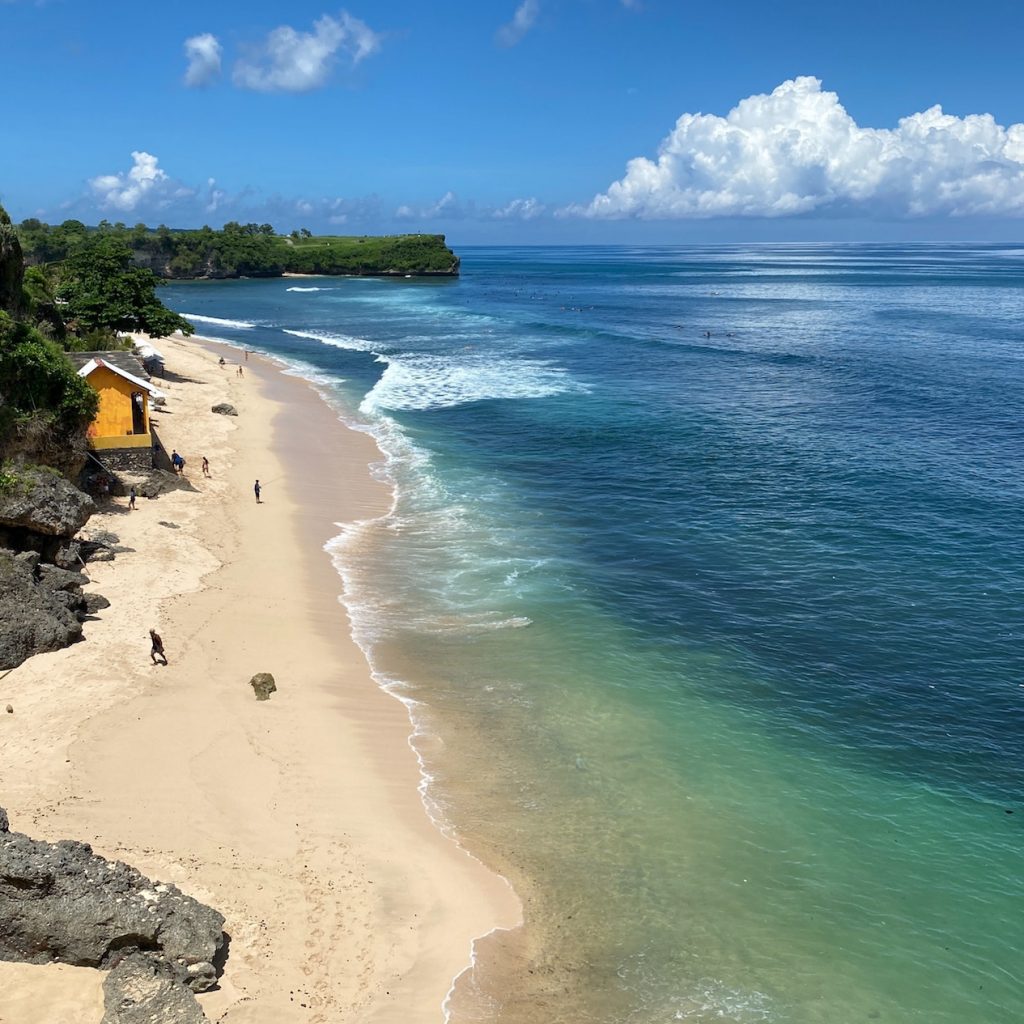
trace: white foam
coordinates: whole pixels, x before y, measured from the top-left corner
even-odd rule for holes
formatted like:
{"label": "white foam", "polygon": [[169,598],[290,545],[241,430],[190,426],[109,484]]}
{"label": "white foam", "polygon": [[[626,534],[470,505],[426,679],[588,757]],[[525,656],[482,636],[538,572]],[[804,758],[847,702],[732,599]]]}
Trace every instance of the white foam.
{"label": "white foam", "polygon": [[373,351],[373,344],[366,339],[345,335],[326,332],[294,330],[285,329],[284,333],[295,337],[317,341],[323,344],[343,349],[357,351]]}
{"label": "white foam", "polygon": [[238,329],[251,329],[258,325],[248,322],[189,313],[182,314],[188,320],[211,324]]}
{"label": "white foam", "polygon": [[378,358],[387,365],[380,379],[363,401],[359,411],[371,415],[384,410],[426,410],[448,408],[485,400],[540,398],[571,392],[584,392],[589,390],[572,379],[564,368],[542,360],[500,358],[486,353],[462,353],[458,361],[448,356],[413,354]]}
{"label": "white foam", "polygon": [[297,292],[301,293],[318,292],[326,289],[318,287],[302,287],[294,286],[286,289],[287,292]]}

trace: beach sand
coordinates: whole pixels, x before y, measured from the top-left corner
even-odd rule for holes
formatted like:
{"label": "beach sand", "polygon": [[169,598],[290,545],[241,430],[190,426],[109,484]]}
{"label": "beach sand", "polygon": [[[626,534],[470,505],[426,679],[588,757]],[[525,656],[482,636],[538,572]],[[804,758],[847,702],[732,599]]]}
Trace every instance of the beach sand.
{"label": "beach sand", "polygon": [[[0,804],[9,810],[12,829],[46,840],[76,838],[218,908],[226,916],[231,951],[219,989],[199,998],[211,1022],[440,1021],[453,977],[469,965],[473,937],[519,923],[520,907],[511,889],[437,829],[424,810],[406,710],[374,684],[338,599],[342,585],[322,546],[340,532],[337,523],[371,518],[386,509],[391,495],[368,472],[381,455],[367,435],[347,429],[309,384],[252,355],[237,377],[238,349],[178,338],[157,342],[167,359],[166,408],[153,417],[162,445],[182,452],[194,491],[175,491],[127,510],[126,498],[92,518],[85,531],[111,530],[133,551],[88,567],[93,587],[113,603],[86,627],[86,641],[55,654],[37,656],[0,679],[0,704],[13,704],[14,715],[0,715]],[[98,1022],[103,973],[78,968],[0,964],[1,1024]],[[256,702],[248,681],[260,670],[274,673],[279,691],[267,702]],[[147,632],[152,625],[163,635],[169,666],[151,665]],[[209,408],[221,400],[237,406],[238,418],[213,415]],[[210,458],[212,479],[201,476],[201,456]],[[262,505],[252,494],[256,477],[263,483]]]}

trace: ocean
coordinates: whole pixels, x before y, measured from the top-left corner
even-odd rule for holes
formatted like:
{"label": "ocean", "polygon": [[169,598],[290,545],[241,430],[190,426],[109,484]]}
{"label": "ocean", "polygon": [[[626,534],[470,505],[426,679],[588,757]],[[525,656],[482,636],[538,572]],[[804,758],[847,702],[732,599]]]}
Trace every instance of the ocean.
{"label": "ocean", "polygon": [[525,905],[525,928],[486,937],[449,1001],[452,1021],[649,1024],[673,1021],[793,1024],[1019,1024],[1024,1014],[1024,249],[1005,245],[864,245],[464,248],[459,280],[296,279],[174,284],[160,290],[166,304],[192,317],[198,332],[271,355],[315,382],[347,423],[373,434],[384,454],[375,470],[395,488],[394,508],[380,520],[349,525],[330,546],[358,639],[380,683],[410,707],[431,812],[516,887]]}

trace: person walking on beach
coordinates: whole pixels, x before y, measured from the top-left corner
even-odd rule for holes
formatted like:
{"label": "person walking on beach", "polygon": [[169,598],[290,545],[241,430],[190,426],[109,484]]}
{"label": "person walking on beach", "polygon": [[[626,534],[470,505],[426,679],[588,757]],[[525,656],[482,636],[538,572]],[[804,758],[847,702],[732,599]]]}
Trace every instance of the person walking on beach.
{"label": "person walking on beach", "polygon": [[137,493],[135,485],[132,485],[129,494],[129,502],[128,506],[129,510],[136,510],[136,501]]}
{"label": "person walking on beach", "polygon": [[256,502],[258,504],[262,503],[261,498],[261,486],[259,480],[257,479],[254,486],[254,490]]}
{"label": "person walking on beach", "polygon": [[172,450],[171,462],[175,472],[179,474],[184,463],[182,457],[178,454],[176,450]]}
{"label": "person walking on beach", "polygon": [[204,477],[208,478],[210,477],[209,462],[207,457],[203,456],[202,459],[202,470]]}
{"label": "person walking on beach", "polygon": [[162,661],[162,663],[165,667],[168,663],[164,650],[162,639],[159,634],[156,633],[155,629],[150,629],[149,633],[151,641],[151,658],[154,665],[158,663],[158,656]]}

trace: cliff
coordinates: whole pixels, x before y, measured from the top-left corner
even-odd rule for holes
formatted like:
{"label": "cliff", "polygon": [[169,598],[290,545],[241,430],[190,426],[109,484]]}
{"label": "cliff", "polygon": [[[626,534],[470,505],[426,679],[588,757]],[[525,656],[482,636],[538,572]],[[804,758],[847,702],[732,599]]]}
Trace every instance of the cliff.
{"label": "cliff", "polygon": [[389,276],[394,277],[457,276],[460,262],[442,235],[416,234],[385,236],[315,236],[306,230],[293,232],[288,236],[277,235],[270,225],[228,223],[223,229],[173,230],[162,226],[154,230],[139,224],[133,228],[105,223],[93,230],[73,220],[53,227],[31,219],[17,227],[29,264],[53,264],[69,260],[99,238],[128,247],[134,266],[153,272],[158,278],[176,280],[252,277],[279,277],[287,273],[350,276]]}

